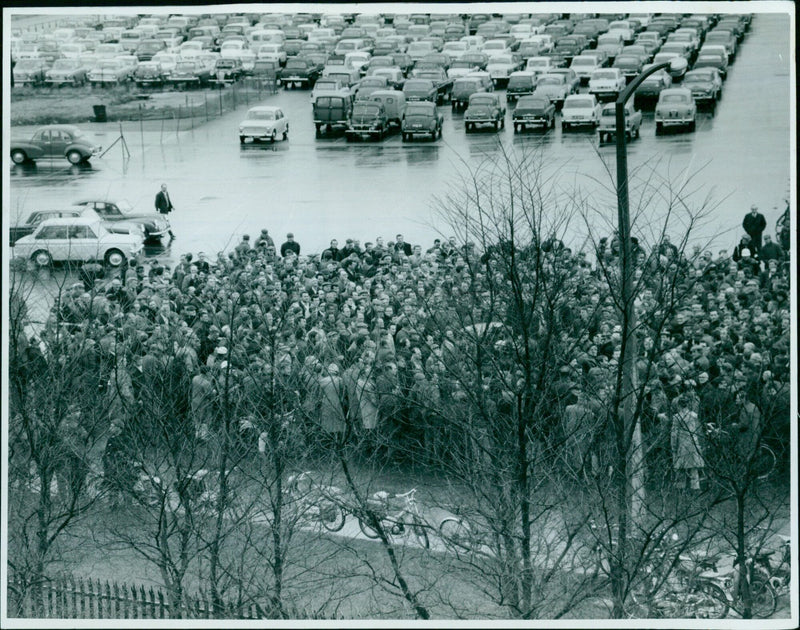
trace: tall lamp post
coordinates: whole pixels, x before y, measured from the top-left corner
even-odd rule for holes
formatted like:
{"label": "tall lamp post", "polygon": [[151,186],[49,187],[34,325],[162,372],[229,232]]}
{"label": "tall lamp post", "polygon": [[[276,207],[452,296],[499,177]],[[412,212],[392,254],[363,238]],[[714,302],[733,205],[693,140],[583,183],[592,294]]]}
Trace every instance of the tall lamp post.
{"label": "tall lamp post", "polygon": [[621,302],[623,306],[623,330],[625,337],[622,371],[622,397],[625,434],[631,433],[625,497],[625,503],[634,522],[641,522],[645,500],[641,427],[635,420],[636,359],[638,354],[633,289],[634,266],[632,256],[630,237],[629,195],[627,160],[625,104],[642,82],[651,75],[663,69],[672,68],[673,61],[653,65],[634,79],[619,95],[615,103],[616,123],[615,127],[617,172],[618,228],[621,245],[620,270],[622,280],[621,291]]}

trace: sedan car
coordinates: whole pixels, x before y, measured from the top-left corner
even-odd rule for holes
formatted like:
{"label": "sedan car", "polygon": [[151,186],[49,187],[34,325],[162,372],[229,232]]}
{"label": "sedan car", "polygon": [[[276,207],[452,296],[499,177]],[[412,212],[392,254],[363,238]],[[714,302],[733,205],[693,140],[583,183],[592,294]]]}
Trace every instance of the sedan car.
{"label": "sedan car", "polygon": [[45,82],[48,65],[44,59],[38,58],[24,58],[17,61],[13,70],[14,85],[40,85]]}
{"label": "sedan car", "polygon": [[626,83],[626,79],[619,68],[611,67],[613,68],[602,68],[594,71],[591,76],[589,82],[589,93],[595,95],[598,99],[611,98],[616,99],[620,92],[625,89]]}
{"label": "sedan car", "polygon": [[505,127],[505,121],[506,109],[498,94],[493,92],[487,93],[475,93],[470,96],[468,106],[464,116],[466,133],[468,133],[480,125],[492,124],[496,131]]}
{"label": "sedan car", "polygon": [[537,74],[529,71],[517,71],[510,75],[506,91],[506,99],[510,102],[516,101],[518,98],[533,94],[537,86]]}
{"label": "sedan car", "polygon": [[723,80],[727,77],[728,61],[723,53],[715,51],[701,50],[693,66],[693,69],[706,68],[713,68],[717,70]]}
{"label": "sedan car", "polygon": [[246,118],[239,125],[239,141],[243,145],[248,138],[253,141],[270,140],[274,142],[280,134],[283,140],[288,140],[289,123],[281,108],[274,106],[258,106],[249,109]]}
{"label": "sedan car", "polygon": [[[673,82],[671,75],[664,69],[656,72],[647,77],[639,86],[636,90],[635,95],[636,99],[657,99],[663,89],[670,88]],[[643,71],[647,71],[652,64],[644,65]]]}
{"label": "sedan car", "polygon": [[22,237],[16,241],[13,250],[13,257],[33,261],[37,266],[44,267],[50,266],[54,262],[83,262],[93,260],[101,260],[111,267],[120,267],[127,259],[135,259],[143,249],[143,237],[140,231],[131,229],[128,233],[110,232],[97,218],[80,216],[73,218],[56,218],[43,221],[32,234]]}
{"label": "sedan car", "polygon": [[563,75],[551,74],[546,74],[539,77],[537,86],[534,95],[548,98],[553,101],[557,108],[561,107],[569,94],[571,93],[567,84],[566,79]]}
{"label": "sedan car", "polygon": [[284,87],[313,87],[315,83],[321,74],[323,66],[306,57],[295,57],[287,60],[284,68],[280,70],[278,77]]}
{"label": "sedan car", "polygon": [[573,57],[569,67],[574,70],[579,79],[582,84],[586,84],[595,70],[600,69],[601,65],[597,57],[593,55],[580,55]]}
{"label": "sedan car", "polygon": [[721,97],[722,89],[722,79],[718,70],[713,67],[700,67],[692,70],[686,73],[683,81],[682,86],[690,89],[697,104],[707,104],[714,108]]}
{"label": "sedan car", "polygon": [[44,158],[67,158],[72,165],[87,161],[94,155],[100,152],[101,147],[95,145],[76,127],[72,125],[49,125],[38,128],[29,140],[23,141],[11,141],[10,154],[12,160],[16,165]]}
{"label": "sedan car", "polygon": [[694,131],[696,124],[696,105],[690,89],[683,87],[662,89],[655,111],[656,134],[661,133],[665,127],[688,127],[689,131]]}
{"label": "sedan car", "polygon": [[515,53],[509,53],[505,54],[499,54],[491,56],[487,65],[486,69],[490,74],[491,79],[496,87],[507,84],[511,74],[521,69],[522,65],[522,58]]}
{"label": "sedan car", "polygon": [[56,60],[51,69],[47,71],[45,80],[48,84],[58,86],[65,84],[76,86],[84,84],[86,80],[87,70],[83,63],[79,59],[75,58],[71,59],[67,58]]}
{"label": "sedan car", "polygon": [[432,141],[435,141],[437,137],[441,138],[443,125],[443,117],[435,103],[424,101],[413,102],[408,103],[403,114],[401,126],[402,140],[405,141],[412,140],[415,135],[429,135]]}
{"label": "sedan car", "polygon": [[209,85],[212,77],[212,70],[200,61],[190,59],[179,61],[168,77],[168,82],[179,87],[185,86],[200,87],[204,87]]}
{"label": "sedan car", "polygon": [[567,97],[563,104],[561,125],[562,131],[571,127],[588,125],[594,128],[599,124],[601,106],[594,94],[574,94]]}
{"label": "sedan car", "polygon": [[[601,144],[606,140],[610,141],[614,139],[616,135],[616,103],[607,103],[602,107],[598,129],[599,141]],[[642,121],[642,115],[641,111],[635,109],[629,100],[625,105],[625,134],[627,139],[634,139],[640,137],[640,129]]]}
{"label": "sedan car", "polygon": [[627,82],[630,81],[641,73],[644,63],[643,59],[637,55],[624,53],[617,56],[612,67],[619,69]]}
{"label": "sedan car", "polygon": [[87,77],[92,86],[101,85],[120,84],[130,79],[133,73],[132,69],[120,60],[114,59],[101,59],[95,67],[91,69]]}
{"label": "sedan car", "polygon": [[146,241],[158,240],[169,233],[171,227],[166,215],[154,212],[137,212],[127,200],[88,199],[75,202],[75,206],[92,208],[103,221],[116,223],[121,222],[138,225],[142,232]]}
{"label": "sedan car", "polygon": [[140,63],[134,74],[134,80],[137,87],[141,88],[149,86],[162,86],[166,80],[166,74],[158,61],[146,61]]}
{"label": "sedan car", "polygon": [[515,133],[526,130],[529,127],[537,127],[541,126],[545,129],[550,129],[555,127],[555,106],[548,98],[532,95],[534,96],[524,96],[520,98],[512,115],[512,119]]}

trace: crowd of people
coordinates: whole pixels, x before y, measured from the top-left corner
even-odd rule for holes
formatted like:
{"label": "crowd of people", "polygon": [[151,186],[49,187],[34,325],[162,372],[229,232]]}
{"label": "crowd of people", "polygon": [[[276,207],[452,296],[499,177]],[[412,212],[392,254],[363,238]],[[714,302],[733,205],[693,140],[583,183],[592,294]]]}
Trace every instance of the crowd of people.
{"label": "crowd of people", "polygon": [[[293,424],[308,447],[361,439],[367,451],[391,458],[411,451],[431,463],[462,454],[464,441],[490,439],[485,431],[465,436],[453,427],[475,412],[472,349],[479,322],[496,321],[489,350],[497,356],[497,371],[482,373],[477,385],[491,394],[496,414],[513,414],[515,377],[521,374],[507,343],[522,325],[531,325],[534,340],[544,325],[522,321],[507,296],[498,298],[504,310],[498,317],[497,288],[511,286],[506,246],[479,247],[438,238],[429,249],[406,243],[401,234],[388,244],[380,237],[363,245],[349,237],[341,249],[335,239],[320,255],[302,256],[292,233],[279,250],[265,229],[252,245],[248,235],[229,253],[184,255],[173,269],[159,263],[130,265],[108,283],[90,276],[72,286],[57,303],[41,337],[52,339],[57,330],[68,331],[76,344],[93,338],[98,361],[112,368],[111,435],[105,454],[124,452],[126,430],[146,422],[148,406],[162,406],[170,394],[177,398],[175,437],[209,441],[219,429],[220,396],[225,383],[236,382],[238,391],[251,392],[250,403],[238,408],[237,427],[263,450],[268,421]],[[788,439],[790,313],[788,268],[784,253],[771,250],[769,236],[759,250],[681,252],[667,237],[650,251],[635,242],[637,280],[643,283],[635,304],[642,324],[637,372],[645,398],[642,425],[652,475],[672,469],[676,480],[697,489],[709,446],[701,429],[708,423],[723,424],[743,444],[767,425],[775,440]],[[606,272],[616,268],[620,241],[614,237],[600,241],[592,252],[573,251],[554,238],[540,244],[543,261],[536,272],[565,279],[554,317],[564,353],[544,387],[548,410],[542,416],[541,442],[556,444],[565,465],[601,469],[610,462],[602,445],[614,442],[607,411],[613,392],[622,331]],[[516,264],[528,265],[533,247]]]}

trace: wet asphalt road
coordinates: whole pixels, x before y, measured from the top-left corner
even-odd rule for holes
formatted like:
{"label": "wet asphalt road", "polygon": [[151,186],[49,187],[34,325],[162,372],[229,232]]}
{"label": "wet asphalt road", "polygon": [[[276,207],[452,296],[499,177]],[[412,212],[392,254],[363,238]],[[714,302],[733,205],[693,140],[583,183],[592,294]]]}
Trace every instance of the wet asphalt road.
{"label": "wet asphalt road", "polygon": [[[575,188],[613,219],[616,209],[609,172],[615,173],[615,149],[611,143],[598,148],[596,133],[586,130],[555,131],[513,134],[510,106],[505,130],[465,134],[462,114],[452,114],[448,105],[442,108],[445,118],[443,139],[402,143],[398,133],[380,142],[346,143],[343,136],[315,139],[308,90],[282,90],[260,102],[280,105],[291,119],[289,141],[240,147],[236,131],[246,107],[206,123],[183,121],[176,135],[174,122],[148,124],[142,131],[138,122],[124,123],[123,130],[132,157],[125,164],[119,145],[84,169],[71,168],[65,161],[42,162],[34,169],[15,167],[10,168],[10,206],[6,216],[96,196],[128,199],[137,209],[150,210],[161,182],[167,182],[177,211],[170,216],[177,239],[166,247],[149,248],[148,255],[171,261],[185,251],[214,253],[234,246],[244,232],[255,236],[265,226],[279,245],[292,230],[306,253],[322,250],[330,238],[372,240],[379,235],[389,240],[402,231],[408,241],[429,247],[437,228],[450,233],[433,214],[434,198],[445,195],[467,168],[500,158],[503,152],[533,151],[557,188],[567,195]],[[629,145],[629,169],[655,172],[680,186],[689,173],[701,172],[686,187],[696,205],[711,195],[713,211],[697,234],[731,250],[739,236],[741,219],[751,203],[757,203],[767,218],[771,235],[790,184],[790,69],[789,22],[783,15],[756,15],[725,82],[723,98],[715,114],[701,110],[695,133],[669,133],[655,138],[652,110],[645,112],[640,138]],[[108,147],[119,135],[118,123],[80,125],[99,144]],[[14,128],[13,135],[27,136],[30,128]],[[651,201],[650,211],[660,212],[663,208]]]}

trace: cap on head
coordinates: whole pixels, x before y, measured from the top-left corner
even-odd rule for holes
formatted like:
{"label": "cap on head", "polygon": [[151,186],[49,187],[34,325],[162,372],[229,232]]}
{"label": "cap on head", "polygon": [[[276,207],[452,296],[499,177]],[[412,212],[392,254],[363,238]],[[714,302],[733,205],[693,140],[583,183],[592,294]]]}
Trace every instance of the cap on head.
{"label": "cap on head", "polygon": [[293,233],[289,232],[291,233],[287,233],[287,238],[292,238],[294,237]]}

